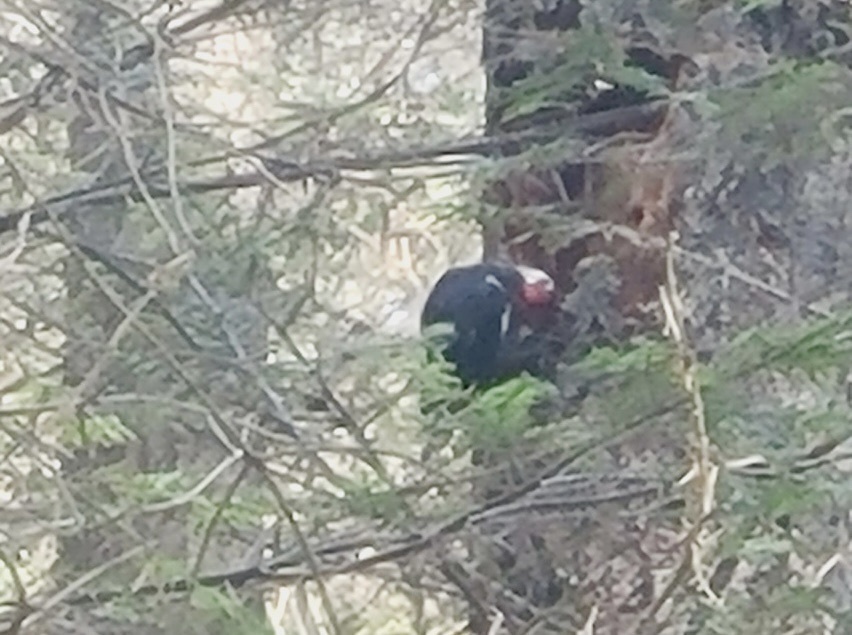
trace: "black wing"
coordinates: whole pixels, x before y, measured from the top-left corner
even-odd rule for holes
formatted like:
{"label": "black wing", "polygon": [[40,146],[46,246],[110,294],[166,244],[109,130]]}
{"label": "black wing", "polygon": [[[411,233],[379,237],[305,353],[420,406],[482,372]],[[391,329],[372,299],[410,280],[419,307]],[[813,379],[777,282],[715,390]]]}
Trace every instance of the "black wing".
{"label": "black wing", "polygon": [[451,269],[439,279],[428,298],[421,317],[421,326],[425,328],[433,324],[444,323],[452,325],[453,332],[443,352],[447,361],[456,365],[457,374],[465,384],[487,382],[498,378],[503,374],[501,367],[505,357],[505,351],[510,348],[517,337],[518,323],[512,299],[517,296],[517,291],[523,280],[516,271],[499,266],[485,264]]}

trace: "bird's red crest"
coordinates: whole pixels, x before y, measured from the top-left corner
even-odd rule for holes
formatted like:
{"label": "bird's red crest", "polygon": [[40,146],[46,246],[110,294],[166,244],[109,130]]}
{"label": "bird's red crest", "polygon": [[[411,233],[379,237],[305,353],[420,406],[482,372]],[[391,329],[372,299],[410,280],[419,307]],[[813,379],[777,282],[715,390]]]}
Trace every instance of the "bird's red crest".
{"label": "bird's red crest", "polygon": [[555,293],[555,284],[552,278],[542,270],[527,266],[519,265],[517,269],[524,279],[524,284],[522,288],[522,296],[525,303],[531,306],[539,306],[547,304],[553,300]]}

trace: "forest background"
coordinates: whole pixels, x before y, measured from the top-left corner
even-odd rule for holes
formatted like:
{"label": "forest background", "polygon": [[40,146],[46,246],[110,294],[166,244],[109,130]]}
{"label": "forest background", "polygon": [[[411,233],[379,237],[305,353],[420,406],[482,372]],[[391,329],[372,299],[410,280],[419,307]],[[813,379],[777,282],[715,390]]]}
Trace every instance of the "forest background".
{"label": "forest background", "polygon": [[[852,633],[849,454],[852,251],[849,104],[852,93],[852,18],[848,2],[825,0],[634,1],[524,0],[190,0],[180,1],[0,0],[0,632],[7,633],[699,633]],[[548,382],[523,376],[493,389],[466,395],[438,364],[427,364],[417,318],[428,287],[447,266],[477,261],[482,253],[546,268],[561,292],[556,352]],[[424,395],[446,406],[420,411]]]}

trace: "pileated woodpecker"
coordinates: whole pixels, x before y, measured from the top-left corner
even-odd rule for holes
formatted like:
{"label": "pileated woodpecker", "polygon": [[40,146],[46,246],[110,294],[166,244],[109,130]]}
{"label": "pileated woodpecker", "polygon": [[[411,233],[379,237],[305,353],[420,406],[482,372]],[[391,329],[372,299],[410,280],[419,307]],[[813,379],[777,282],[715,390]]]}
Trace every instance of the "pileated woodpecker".
{"label": "pileated woodpecker", "polygon": [[453,268],[444,273],[431,291],[421,315],[421,330],[436,324],[445,324],[452,329],[442,351],[445,359],[455,365],[456,373],[465,385],[490,383],[506,379],[526,371],[537,374],[542,341],[536,338],[535,325],[541,322],[541,316],[553,312],[555,285],[550,276],[541,270],[530,267],[489,263]]}

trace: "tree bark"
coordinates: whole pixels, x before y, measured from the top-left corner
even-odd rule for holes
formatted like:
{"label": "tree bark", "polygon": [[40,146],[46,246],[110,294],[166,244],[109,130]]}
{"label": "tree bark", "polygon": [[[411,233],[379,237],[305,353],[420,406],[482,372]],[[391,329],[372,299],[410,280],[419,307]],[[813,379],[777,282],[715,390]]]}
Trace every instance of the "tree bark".
{"label": "tree bark", "polygon": [[[73,414],[82,442],[62,471],[85,521],[80,529],[61,538],[61,558],[54,573],[67,584],[102,566],[108,573],[98,578],[98,588],[129,588],[135,582],[159,579],[161,566],[174,572],[161,579],[186,578],[210,568],[233,566],[236,558],[244,557],[249,539],[211,530],[208,545],[189,504],[163,505],[160,511],[144,511],[144,505],[125,507],[129,499],[111,486],[111,477],[124,484],[173,476],[195,483],[229,455],[210,427],[211,408],[222,418],[257,406],[257,384],[242,381],[200,353],[235,359],[233,336],[248,355],[255,355],[265,347],[265,323],[251,305],[253,263],[250,258],[231,258],[227,282],[221,285],[203,251],[217,246],[204,244],[194,270],[205,283],[206,304],[180,271],[169,274],[167,266],[149,270],[133,262],[179,262],[183,255],[165,237],[166,228],[180,226],[167,202],[157,204],[163,216],[155,221],[152,206],[108,205],[73,214],[63,225],[69,254],[64,263],[67,292],[67,342],[64,349],[65,385],[76,400]],[[81,86],[72,94],[77,113],[68,127],[69,159],[75,169],[88,174],[96,185],[132,174],[146,158],[161,156],[164,130],[111,106],[94,91]],[[159,105],[146,88],[155,82],[152,57],[132,67],[134,84],[114,64],[124,53],[110,49],[110,38],[101,37],[121,15],[113,15],[99,4],[72,3],[73,12],[63,5],[71,43],[85,61],[79,70],[93,87],[118,84],[124,98],[157,113]],[[175,597],[128,599],[136,614],[129,619],[124,612],[79,610],[76,616],[88,632],[140,634],[170,632],[193,633],[232,633],[237,623],[218,607],[200,606],[181,593]],[[126,441],[92,441],[94,419],[112,415],[132,433]],[[267,628],[261,592],[237,594],[258,633]],[[235,490],[242,478],[238,464],[228,474]],[[204,491],[209,497],[226,489],[215,484]],[[155,404],[172,402],[189,406],[175,410]],[[189,240],[184,234],[175,241],[189,252]],[[167,73],[167,60],[162,59],[160,72]]]}
{"label": "tree bark", "polygon": [[[578,69],[566,78],[568,58],[559,48],[572,38],[589,37],[596,19],[578,0],[547,2],[545,10],[519,0],[489,0],[486,4],[483,57],[487,75],[486,128],[489,134],[566,125],[590,115],[613,112],[608,122],[573,138],[579,148],[597,148],[586,161],[549,160],[544,162],[512,161],[526,148],[514,148],[502,155],[508,167],[503,177],[489,184],[483,194],[484,208],[492,211],[484,224],[487,257],[502,253],[518,263],[536,266],[551,273],[563,298],[562,315],[553,329],[560,361],[573,360],[595,343],[623,341],[628,335],[659,329],[658,297],[665,273],[665,244],[673,225],[677,183],[673,164],[665,159],[672,116],[667,104],[626,86],[596,89],[594,67]],[[471,630],[482,635],[491,632],[494,617],[482,607],[497,608],[508,632],[576,632],[593,623],[595,633],[631,633],[641,613],[653,601],[655,574],[672,565],[657,547],[670,543],[675,532],[668,521],[641,514],[629,521],[619,520],[612,510],[627,511],[632,503],[610,501],[611,490],[625,492],[632,486],[619,475],[624,467],[633,468],[650,449],[657,457],[657,477],[684,459],[683,442],[675,431],[652,431],[638,444],[632,439],[612,446],[589,464],[598,476],[584,477],[576,492],[564,496],[609,502],[582,505],[584,511],[558,515],[522,515],[489,539],[482,540],[477,554],[481,596],[471,609]],[[500,495],[557,461],[566,449],[534,443],[481,457],[480,466],[491,474],[477,481],[475,496],[481,500]],[[677,84],[685,59],[611,37],[610,45],[624,49],[629,60],[673,89]],[[551,83],[545,105],[519,114],[513,105],[525,99],[535,81]],[[614,227],[625,229],[621,234],[607,230]]]}
{"label": "tree bark", "polygon": [[[558,150],[513,162],[526,148],[509,148],[503,155],[506,170],[482,192],[486,258],[503,256],[550,271],[565,299],[555,333],[562,361],[569,361],[597,342],[624,342],[631,334],[661,332],[660,289],[668,283],[667,257],[672,256],[690,299],[689,334],[700,353],[711,353],[727,336],[786,312],[784,298],[814,298],[848,277],[837,274],[837,251],[845,246],[843,212],[829,204],[815,211],[809,199],[822,183],[825,191],[837,191],[836,174],[792,146],[802,120],[775,118],[778,145],[763,154],[746,133],[726,147],[719,142],[719,127],[740,125],[733,111],[729,121],[699,123],[689,108],[653,98],[577,61],[584,54],[571,43],[592,44],[595,33],[623,54],[624,68],[639,68],[670,91],[729,91],[767,76],[770,61],[784,58],[811,61],[822,57],[848,64],[850,10],[839,3],[784,2],[737,14],[716,2],[684,7],[676,22],[660,5],[556,0],[542,5],[518,0],[487,0],[484,30],[484,62],[487,76],[486,125],[489,134],[563,126],[574,150],[586,151],[587,161],[559,161]],[[468,594],[473,632],[492,633],[495,609],[509,632],[575,632],[585,627],[597,633],[684,632],[690,619],[686,592],[675,587],[669,604],[656,606],[666,580],[678,580],[670,550],[682,530],[674,520],[643,514],[626,523],[596,508],[581,519],[560,517],[558,522],[524,514],[495,536],[483,536],[477,557],[476,598]],[[623,466],[670,482],[689,468],[690,434],[680,417],[662,413],[651,427],[608,444],[585,464],[617,478]],[[475,495],[483,500],[510,489],[560,451],[532,446],[483,457],[478,464],[493,474],[478,481]],[[790,272],[773,298],[760,284],[729,284],[710,270],[720,252],[735,259],[743,280],[775,279],[779,271]],[[571,136],[572,123],[592,113],[613,113],[606,126]],[[778,147],[784,157],[768,172],[764,162]],[[718,563],[729,574],[712,577],[711,586],[730,577],[731,559]],[[681,196],[686,177],[702,185]],[[766,252],[785,266],[767,267]],[[759,387],[749,397],[773,398]],[[815,240],[834,247],[814,251]],[[675,158],[692,149],[689,161]]]}

